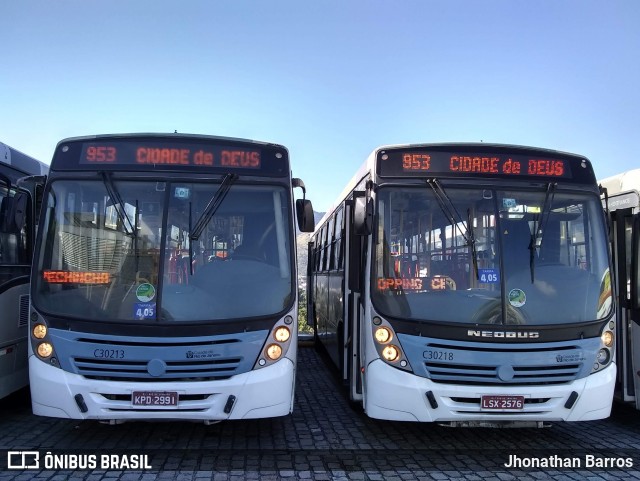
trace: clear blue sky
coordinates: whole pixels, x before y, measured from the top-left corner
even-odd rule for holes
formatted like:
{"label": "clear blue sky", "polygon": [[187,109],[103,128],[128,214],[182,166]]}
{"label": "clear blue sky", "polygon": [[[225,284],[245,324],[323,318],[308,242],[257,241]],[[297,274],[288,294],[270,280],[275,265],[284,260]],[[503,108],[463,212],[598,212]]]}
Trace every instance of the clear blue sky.
{"label": "clear blue sky", "polygon": [[285,144],[290,150],[294,175],[303,178],[317,211],[326,210],[370,152],[380,144],[452,141],[481,141],[532,145],[580,153],[591,159],[599,179],[640,165],[640,0],[544,0],[376,1],[235,0],[217,1],[20,0],[0,2],[0,141],[48,163],[57,142],[64,137],[117,132],[181,132],[242,137]]}

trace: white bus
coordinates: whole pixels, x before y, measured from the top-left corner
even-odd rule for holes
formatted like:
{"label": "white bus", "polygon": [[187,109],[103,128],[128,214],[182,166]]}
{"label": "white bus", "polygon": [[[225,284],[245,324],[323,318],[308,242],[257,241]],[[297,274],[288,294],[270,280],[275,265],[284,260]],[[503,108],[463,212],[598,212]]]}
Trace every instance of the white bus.
{"label": "white bus", "polygon": [[29,292],[29,282],[38,203],[36,199],[37,194],[41,195],[41,182],[39,187],[35,184],[18,186],[18,179],[27,176],[45,175],[48,169],[46,165],[0,142],[0,342],[0,399],[28,385],[27,345]]}
{"label": "white bus", "polygon": [[615,398],[634,405],[640,410],[640,299],[638,277],[640,246],[640,168],[600,180],[600,184],[606,191],[604,202],[610,217],[611,231],[611,242],[617,300],[617,328],[616,363],[618,367],[618,374],[615,392]]}
{"label": "white bus", "polygon": [[33,411],[36,415],[117,423],[128,420],[196,420],[208,423],[229,419],[261,418],[287,415],[292,411],[296,367],[297,305],[294,204],[301,231],[313,231],[311,202],[303,198],[293,202],[293,187],[303,187],[301,180],[292,179],[287,148],[279,145],[232,138],[175,134],[130,134],[73,138],[60,141],[55,150],[45,190],[32,274],[29,371]]}
{"label": "white bus", "polygon": [[483,144],[428,144],[379,147],[371,154],[330,211],[319,222],[309,247],[308,311],[315,328],[316,339],[336,365],[354,403],[361,403],[367,415],[380,419],[435,422],[451,425],[543,425],[548,421],[574,421],[600,419],[610,414],[616,369],[613,359],[615,319],[611,289],[607,230],[595,177],[589,160],[581,156],[538,148]]}

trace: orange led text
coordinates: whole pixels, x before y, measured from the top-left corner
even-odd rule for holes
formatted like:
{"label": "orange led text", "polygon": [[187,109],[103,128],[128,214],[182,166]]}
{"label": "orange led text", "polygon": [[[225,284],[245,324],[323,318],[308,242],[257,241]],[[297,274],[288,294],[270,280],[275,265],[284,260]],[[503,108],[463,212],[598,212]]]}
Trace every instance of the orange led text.
{"label": "orange led text", "polygon": [[43,271],[43,278],[47,283],[68,284],[107,284],[111,282],[110,275],[108,272],[76,272],[52,270]]}
{"label": "orange led text", "polygon": [[531,159],[528,163],[528,174],[533,175],[556,176],[562,176],[564,173],[564,164],[562,161],[540,160]]}
{"label": "orange led text", "polygon": [[426,154],[403,154],[403,170],[429,170],[430,166],[431,160],[430,156]]}
{"label": "orange led text", "polygon": [[456,172],[498,173],[499,172],[498,167],[499,158],[495,157],[482,157],[456,156],[452,156],[450,160],[450,170]]}
{"label": "orange led text", "polygon": [[257,152],[235,151],[223,150],[221,153],[221,166],[240,167],[246,167],[255,168],[260,167],[260,154]]}

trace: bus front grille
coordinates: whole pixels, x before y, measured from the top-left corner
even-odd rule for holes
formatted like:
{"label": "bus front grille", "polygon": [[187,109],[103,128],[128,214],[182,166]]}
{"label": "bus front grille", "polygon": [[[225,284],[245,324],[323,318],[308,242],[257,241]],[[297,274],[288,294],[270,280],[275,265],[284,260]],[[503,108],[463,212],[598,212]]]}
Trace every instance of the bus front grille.
{"label": "bus front grille", "polygon": [[150,374],[149,361],[109,360],[101,360],[85,358],[73,358],[73,364],[77,373],[89,379],[140,382],[164,382],[169,381],[180,382],[207,381],[227,379],[236,374],[242,358],[229,358],[210,360],[184,361],[166,361],[163,374]]}
{"label": "bus front grille", "polygon": [[475,385],[498,384],[525,385],[530,384],[562,384],[575,380],[580,372],[581,364],[562,365],[512,366],[513,375],[506,379],[500,377],[500,370],[501,366],[497,365],[476,366],[448,364],[424,363],[432,381],[437,382]]}
{"label": "bus front grille", "polygon": [[571,342],[541,343],[482,343],[427,339],[403,335],[400,340],[410,360],[415,358],[414,372],[435,382],[460,385],[495,386],[557,385],[570,383],[589,375],[599,346],[599,339],[590,339]]}

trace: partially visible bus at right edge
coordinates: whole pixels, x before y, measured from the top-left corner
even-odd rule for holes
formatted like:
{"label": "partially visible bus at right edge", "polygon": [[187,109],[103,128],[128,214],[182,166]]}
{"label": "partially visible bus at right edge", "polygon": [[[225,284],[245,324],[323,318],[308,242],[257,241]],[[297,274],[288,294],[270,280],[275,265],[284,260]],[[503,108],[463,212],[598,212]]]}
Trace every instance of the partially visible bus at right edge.
{"label": "partially visible bus at right edge", "polygon": [[582,156],[544,149],[504,145],[447,143],[379,147],[374,151],[318,225],[309,245],[308,311],[315,328],[317,343],[325,348],[337,368],[353,402],[362,405],[367,416],[380,419],[431,422],[457,426],[543,426],[546,422],[599,420],[610,415],[616,372],[614,357],[616,319],[612,293],[608,236],[598,185],[590,162]]}
{"label": "partially visible bus at right edge", "polygon": [[640,169],[631,170],[600,180],[600,185],[607,190],[603,200],[609,216],[611,228],[611,242],[614,270],[614,278],[618,300],[617,307],[618,318],[616,335],[617,339],[616,360],[618,371],[615,392],[615,398],[640,408],[640,293],[639,289],[640,221]]}
{"label": "partially visible bus at right edge", "polygon": [[28,385],[27,339],[29,302],[29,283],[38,204],[35,195],[41,195],[42,183],[18,186],[18,179],[28,176],[42,176],[49,170],[47,165],[7,145],[0,142],[0,399]]}

